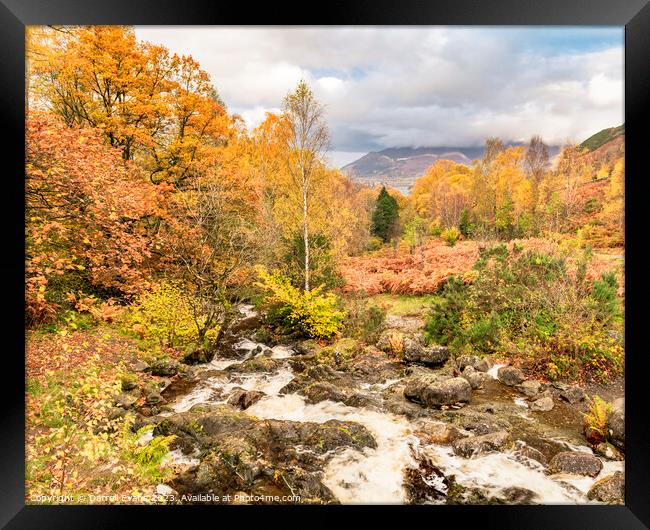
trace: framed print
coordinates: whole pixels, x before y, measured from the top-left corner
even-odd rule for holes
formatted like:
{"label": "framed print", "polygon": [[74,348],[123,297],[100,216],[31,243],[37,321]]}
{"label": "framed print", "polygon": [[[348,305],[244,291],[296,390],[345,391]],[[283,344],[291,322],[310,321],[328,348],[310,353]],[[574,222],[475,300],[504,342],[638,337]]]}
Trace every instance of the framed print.
{"label": "framed print", "polygon": [[508,528],[644,528],[650,525],[645,377],[647,364],[639,338],[642,327],[643,141],[647,120],[649,8],[643,0],[618,3],[565,1],[390,3],[324,5],[320,19],[285,20],[279,9],[164,2],[4,2],[2,6],[2,104],[9,143],[5,159],[25,180],[7,179],[6,252],[3,267],[9,289],[6,335],[15,337],[16,348],[6,348],[2,521],[8,528],[112,526],[147,505],[147,518],[197,512],[221,520],[222,510],[267,515],[267,510],[317,510],[364,509],[368,515],[384,514],[385,505],[429,517],[471,518]]}

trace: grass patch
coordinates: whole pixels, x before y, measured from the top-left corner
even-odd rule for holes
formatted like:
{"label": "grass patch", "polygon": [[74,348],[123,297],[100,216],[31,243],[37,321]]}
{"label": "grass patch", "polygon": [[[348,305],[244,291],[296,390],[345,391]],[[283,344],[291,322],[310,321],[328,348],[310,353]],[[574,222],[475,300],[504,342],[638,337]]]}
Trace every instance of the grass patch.
{"label": "grass patch", "polygon": [[432,303],[441,298],[436,295],[401,295],[395,294],[383,293],[369,297],[368,301],[386,310],[387,314],[397,316],[421,316],[427,313]]}

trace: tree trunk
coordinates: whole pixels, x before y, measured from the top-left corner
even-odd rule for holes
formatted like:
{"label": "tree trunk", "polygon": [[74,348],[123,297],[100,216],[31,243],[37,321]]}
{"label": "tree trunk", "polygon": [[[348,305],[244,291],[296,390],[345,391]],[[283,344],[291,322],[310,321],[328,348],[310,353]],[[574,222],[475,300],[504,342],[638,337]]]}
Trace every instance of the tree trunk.
{"label": "tree trunk", "polygon": [[304,216],[303,225],[304,253],[305,259],[304,258],[305,272],[305,291],[310,291],[310,257],[309,240],[308,217],[308,203],[307,199],[308,197],[306,185],[304,185],[303,190],[303,218]]}

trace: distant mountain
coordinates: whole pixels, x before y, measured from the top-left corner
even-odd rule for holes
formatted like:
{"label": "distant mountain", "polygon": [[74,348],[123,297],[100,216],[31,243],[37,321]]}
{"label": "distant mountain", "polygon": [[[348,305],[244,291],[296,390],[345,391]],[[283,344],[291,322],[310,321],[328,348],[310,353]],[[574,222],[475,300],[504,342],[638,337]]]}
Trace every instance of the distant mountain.
{"label": "distant mountain", "polygon": [[411,186],[419,176],[423,175],[430,166],[438,160],[448,160],[469,165],[472,161],[482,157],[484,149],[483,147],[422,147],[418,148],[404,147],[388,148],[378,152],[370,152],[359,159],[343,167],[342,170],[355,180],[369,185],[378,184],[389,184],[406,194]]}

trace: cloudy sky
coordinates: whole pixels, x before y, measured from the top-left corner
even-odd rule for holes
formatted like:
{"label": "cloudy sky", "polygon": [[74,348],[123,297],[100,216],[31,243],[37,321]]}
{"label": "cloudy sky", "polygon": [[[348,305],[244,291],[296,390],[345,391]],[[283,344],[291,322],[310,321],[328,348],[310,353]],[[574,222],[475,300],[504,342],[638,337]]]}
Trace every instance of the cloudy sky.
{"label": "cloudy sky", "polygon": [[325,107],[331,138],[330,161],[335,165],[343,165],[370,151],[403,146],[473,146],[482,144],[487,136],[499,136],[508,141],[525,141],[533,134],[541,134],[548,143],[558,144],[571,140],[580,141],[603,128],[623,123],[623,93],[624,33],[622,27],[352,27],[168,27],[139,26],[135,33],[140,39],[164,45],[174,52],[193,56],[212,77],[212,81],[231,112],[240,114],[251,128],[262,122],[266,111],[279,111],[284,96],[303,78],[310,84]]}

